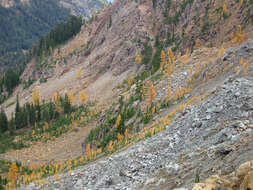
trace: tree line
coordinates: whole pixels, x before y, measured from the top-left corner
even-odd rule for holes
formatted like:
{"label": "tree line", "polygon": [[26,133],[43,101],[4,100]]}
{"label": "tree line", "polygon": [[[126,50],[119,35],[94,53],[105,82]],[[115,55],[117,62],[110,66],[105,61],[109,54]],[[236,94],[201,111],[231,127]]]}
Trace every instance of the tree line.
{"label": "tree line", "polygon": [[65,42],[80,32],[82,24],[82,19],[81,17],[71,16],[69,20],[65,23],[64,22],[57,24],[55,28],[51,30],[48,34],[40,38],[40,39],[37,46],[33,47],[32,51],[33,53],[32,54],[36,56],[40,56],[44,54],[42,53],[50,54],[52,50],[53,49],[57,46]]}
{"label": "tree line", "polygon": [[74,112],[76,109],[75,107],[71,105],[70,99],[67,94],[63,97],[57,96],[57,98],[55,101],[51,101],[47,103],[43,102],[41,104],[38,91],[34,91],[33,94],[33,102],[31,103],[26,103],[22,108],[20,105],[18,96],[17,95],[16,102],[15,113],[13,114],[12,115],[10,120],[8,121],[6,114],[3,109],[1,110],[0,115],[0,132],[13,131],[27,127],[31,127],[36,125],[41,122],[49,122],[58,118],[62,115],[68,115]]}
{"label": "tree line", "polygon": [[15,87],[20,84],[20,76],[22,73],[24,69],[23,67],[15,71],[15,70],[10,68],[6,71],[2,77],[0,77],[0,104],[10,95]]}

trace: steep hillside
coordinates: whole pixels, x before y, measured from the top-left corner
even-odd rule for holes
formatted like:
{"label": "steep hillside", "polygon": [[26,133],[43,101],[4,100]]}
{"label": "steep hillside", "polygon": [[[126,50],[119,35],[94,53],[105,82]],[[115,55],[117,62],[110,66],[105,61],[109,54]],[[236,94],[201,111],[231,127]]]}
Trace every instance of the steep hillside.
{"label": "steep hillside", "polygon": [[[22,76],[23,83],[16,88],[13,94],[2,106],[10,119],[8,132],[1,136],[0,157],[4,162],[19,161],[22,165],[9,164],[10,172],[22,169],[16,178],[10,179],[8,187],[13,187],[17,183],[20,189],[104,189],[168,189],[181,188],[190,189],[197,183],[215,174],[220,175],[221,181],[244,162],[252,160],[252,116],[253,36],[253,2],[249,0],[233,1],[211,0],[183,0],[179,1],[161,0],[115,0],[113,4],[107,7],[84,24],[80,33],[63,45],[49,50],[50,54],[34,58],[28,65]],[[235,181],[232,189],[238,189],[246,175]],[[31,78],[35,81],[25,86]],[[216,177],[212,185],[218,184]],[[205,186],[208,181],[195,188]]]}
{"label": "steep hillside", "polygon": [[[156,97],[154,101],[156,109],[151,120],[142,129],[138,114],[129,119],[125,118],[125,122],[136,129],[129,134],[125,133],[122,139],[118,136],[111,146],[106,147],[105,153],[115,152],[114,154],[105,158],[100,158],[92,163],[87,160],[96,159],[96,155],[90,156],[88,151],[85,157],[76,157],[71,162],[59,163],[58,167],[54,165],[48,166],[54,168],[66,168],[52,177],[45,179],[44,184],[22,186],[18,189],[53,189],[57,188],[64,189],[140,189],[172,189],[181,188],[185,190],[193,188],[194,184],[214,174],[217,174],[204,182],[195,185],[194,190],[201,189],[218,189],[225,187],[235,190],[239,189],[246,190],[251,186],[252,166],[251,162],[243,163],[251,160],[253,155],[252,144],[253,133],[252,128],[252,105],[253,98],[252,94],[253,68],[252,56],[253,50],[253,41],[251,40],[246,43],[232,48],[226,49],[226,53],[218,57],[219,50],[206,48],[197,50],[187,59],[187,65],[182,67],[180,58],[174,63],[175,67],[171,77],[163,76],[160,79],[153,75],[144,82],[153,81],[156,88]],[[172,88],[172,96],[169,105],[160,105],[166,95],[166,88],[170,84]],[[175,99],[177,87],[188,85],[192,88],[181,97]],[[127,103],[136,110],[141,109],[145,101],[137,100],[133,102],[125,97]],[[106,123],[109,114],[113,114],[108,111],[107,117],[98,128],[96,135],[100,136],[97,141],[104,137],[98,132],[102,125]],[[191,82],[188,73],[191,66],[195,67],[194,76]],[[241,59],[246,60],[247,70],[240,65]],[[69,169],[80,165],[82,162],[88,165],[75,169]],[[136,98],[136,92],[129,90],[130,96]],[[196,70],[198,62],[202,62],[200,71]],[[124,116],[122,112],[114,110],[116,114]],[[120,147],[128,147],[124,150],[118,151]],[[238,173],[232,172],[239,166]],[[217,67],[221,69],[217,73]],[[144,108],[143,113],[147,113]],[[210,60],[205,61],[206,57]]]}

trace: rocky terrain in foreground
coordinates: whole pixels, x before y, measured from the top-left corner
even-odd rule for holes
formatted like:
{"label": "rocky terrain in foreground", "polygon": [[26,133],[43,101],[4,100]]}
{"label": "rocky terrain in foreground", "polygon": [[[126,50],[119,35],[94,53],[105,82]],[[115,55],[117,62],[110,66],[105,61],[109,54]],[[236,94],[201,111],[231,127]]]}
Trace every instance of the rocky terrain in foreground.
{"label": "rocky terrain in foreground", "polygon": [[[183,111],[176,114],[171,125],[166,126],[166,130],[132,146],[127,149],[114,154],[73,170],[72,174],[66,173],[59,175],[59,180],[55,181],[50,177],[45,185],[36,187],[33,183],[28,186],[22,186],[18,189],[130,189],[191,189],[196,182],[202,181],[214,174],[217,174],[216,179],[220,178],[218,176],[230,174],[243,163],[252,159],[253,155],[253,85],[252,58],[248,65],[248,75],[242,73],[238,75],[232,73],[232,70],[221,84],[216,80],[216,85],[210,86],[206,92],[203,92],[204,100],[195,102],[193,105],[185,107]],[[236,49],[229,49],[222,59],[231,62],[238,61],[238,57],[247,59],[251,57],[253,52],[253,41],[242,45]],[[214,184],[215,179],[210,187],[214,189],[241,189],[250,189],[250,182],[241,186],[241,182],[233,183],[235,177],[227,178],[226,184],[221,179],[220,183]],[[246,165],[248,166],[247,172],[253,169],[249,161]],[[164,115],[168,114],[165,109],[159,114]],[[203,186],[203,189],[212,189],[207,187]],[[196,189],[202,189],[199,185]]]}

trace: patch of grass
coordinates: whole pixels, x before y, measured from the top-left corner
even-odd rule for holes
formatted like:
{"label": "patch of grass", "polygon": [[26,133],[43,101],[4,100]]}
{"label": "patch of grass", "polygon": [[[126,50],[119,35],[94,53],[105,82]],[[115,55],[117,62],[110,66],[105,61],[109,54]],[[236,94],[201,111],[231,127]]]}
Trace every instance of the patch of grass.
{"label": "patch of grass", "polygon": [[10,103],[5,107],[7,108],[15,104],[15,102],[12,102]]}

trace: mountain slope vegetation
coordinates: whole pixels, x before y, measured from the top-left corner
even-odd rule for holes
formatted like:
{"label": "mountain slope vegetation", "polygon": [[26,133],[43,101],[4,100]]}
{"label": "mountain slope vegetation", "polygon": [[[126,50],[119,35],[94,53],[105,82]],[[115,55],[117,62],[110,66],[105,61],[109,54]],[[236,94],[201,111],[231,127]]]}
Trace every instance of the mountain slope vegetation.
{"label": "mountain slope vegetation", "polygon": [[[100,1],[92,1],[92,3],[88,1],[83,1],[81,5],[76,5],[75,2],[71,5],[67,7],[64,7],[59,0],[45,1],[31,0],[26,2],[18,1],[3,1],[0,6],[0,17],[1,21],[0,26],[0,67],[1,65],[0,73],[8,66],[14,66],[21,65],[27,60],[24,57],[28,50],[39,40],[41,36],[48,32],[53,27],[58,23],[65,22],[70,18],[70,14],[76,12],[73,12],[74,6],[79,6],[82,10],[78,15],[89,17],[93,12],[101,9],[105,5]],[[8,5],[7,7],[6,2]]]}
{"label": "mountain slope vegetation", "polygon": [[[214,0],[182,0],[178,1],[162,0],[117,0],[102,11],[91,18],[71,40],[54,48],[44,45],[45,52],[28,64],[20,79],[22,82],[2,105],[5,111],[1,115],[5,134],[2,139],[12,146],[0,146],[3,152],[0,156],[5,162],[13,162],[2,169],[8,172],[10,178],[1,182],[11,188],[16,186],[20,189],[53,189],[57,188],[78,189],[86,188],[95,189],[109,188],[116,189],[150,189],[199,188],[209,185],[209,176],[216,174],[227,176],[244,162],[252,160],[252,96],[253,8],[253,2],[249,0],[232,1]],[[241,189],[246,190],[249,186],[242,182],[246,175],[232,175],[241,179],[233,179],[233,184],[226,182],[224,177],[211,178],[215,190],[225,186],[235,190],[244,185]],[[33,82],[28,86],[23,85],[32,78]],[[66,114],[65,106],[73,111]],[[206,183],[194,185],[207,178]],[[9,120],[6,129],[6,116]]]}

